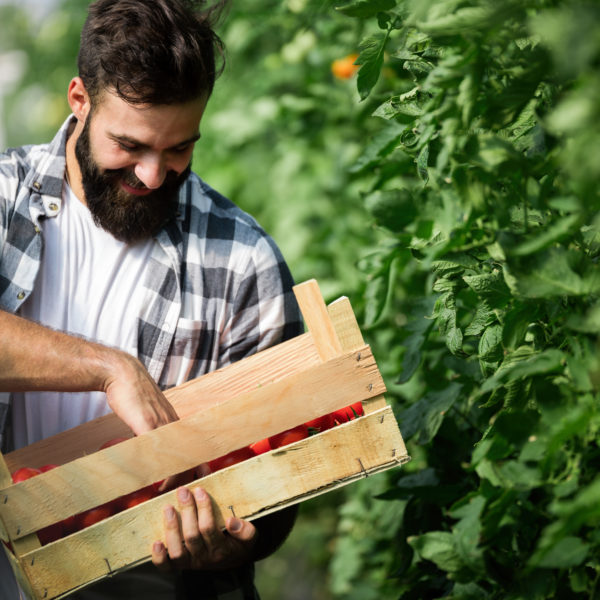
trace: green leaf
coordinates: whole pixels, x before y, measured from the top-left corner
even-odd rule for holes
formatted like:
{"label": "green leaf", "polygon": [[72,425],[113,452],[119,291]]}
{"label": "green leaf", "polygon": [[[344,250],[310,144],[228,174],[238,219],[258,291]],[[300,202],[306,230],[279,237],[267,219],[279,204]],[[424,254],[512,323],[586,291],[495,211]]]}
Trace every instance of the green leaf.
{"label": "green leaf", "polygon": [[425,106],[431,97],[428,93],[422,91],[420,87],[416,87],[411,90],[400,95],[393,96],[387,100],[374,111],[373,115],[387,119],[392,119],[400,114],[415,117],[423,115],[425,111]]}
{"label": "green leaf", "polygon": [[448,348],[454,355],[458,354],[462,351],[463,335],[461,329],[457,327],[451,327],[448,331],[446,335],[446,343]]}
{"label": "green leaf", "polygon": [[581,223],[581,216],[578,214],[573,214],[562,218],[545,229],[539,234],[531,236],[528,240],[523,242],[511,251],[512,256],[526,256],[540,251],[558,242],[577,231]]}
{"label": "green leaf", "polygon": [[431,314],[434,301],[432,297],[416,298],[412,304],[409,316],[409,320],[404,329],[412,333],[404,339],[401,344],[405,349],[402,359],[401,368],[398,378],[397,383],[405,383],[413,376],[421,361],[422,349],[429,332],[433,326],[433,322],[425,317]]}
{"label": "green leaf", "polygon": [[517,262],[505,266],[504,273],[506,282],[513,292],[517,295],[529,298],[549,298],[557,296],[581,296],[600,292],[600,269],[595,265],[590,264],[581,274],[574,270],[572,264],[575,254],[561,247],[548,249],[535,255],[531,260]]}
{"label": "green leaf", "polygon": [[468,336],[476,336],[481,334],[483,330],[494,322],[497,318],[495,312],[490,307],[487,301],[483,300],[478,304],[475,315],[463,333]]}
{"label": "green leaf", "polygon": [[573,536],[569,536],[562,539],[556,543],[545,552],[536,552],[532,557],[529,564],[536,567],[564,569],[576,566],[581,565],[588,556],[590,545],[579,538]]}
{"label": "green leaf", "polygon": [[452,518],[456,518],[461,519],[453,526],[453,532],[456,550],[464,563],[472,569],[482,573],[484,572],[483,558],[483,551],[479,544],[482,526],[480,518],[487,500],[481,494],[468,499],[470,500],[458,508],[453,508],[450,514]]}
{"label": "green leaf", "polygon": [[[465,35],[469,33],[474,34],[481,29],[486,29],[493,25],[498,14],[498,10],[494,10],[494,4],[482,6],[459,8],[454,10],[449,14],[443,16],[439,16],[432,14],[432,18],[428,20],[421,20],[417,24],[420,30],[433,35],[441,35],[445,36],[454,35]],[[450,7],[454,7],[453,3],[447,3]]]}
{"label": "green leaf", "polygon": [[386,257],[383,264],[371,281],[365,292],[365,326],[370,327],[374,326],[380,322],[385,316],[389,310],[394,294],[396,280],[401,264],[408,259],[408,251],[396,251]]}
{"label": "green leaf", "polygon": [[535,320],[537,313],[537,308],[529,304],[518,304],[504,315],[504,319],[502,337],[502,342],[505,347],[510,350],[514,350],[523,343],[529,324]]}
{"label": "green leaf", "polygon": [[418,174],[423,183],[427,183],[429,176],[428,170],[429,150],[429,145],[426,144],[420,151],[416,161]]}
{"label": "green leaf", "polygon": [[357,0],[343,6],[336,7],[336,10],[345,15],[356,18],[365,19],[375,16],[377,13],[393,9],[396,5],[395,0]]}
{"label": "green leaf", "polygon": [[388,37],[387,33],[378,32],[362,41],[359,47],[360,51],[356,64],[362,65],[358,73],[357,80],[357,88],[362,101],[368,96],[375,85],[379,77],[383,63],[384,55],[384,51]]}
{"label": "green leaf", "polygon": [[493,390],[500,385],[506,384],[508,382],[534,376],[556,372],[563,369],[563,361],[567,361],[564,353],[555,348],[551,348],[542,352],[532,354],[518,355],[519,349],[506,357],[503,363],[494,375],[486,380],[479,391],[482,394]]}
{"label": "green leaf", "polygon": [[465,566],[456,549],[454,539],[452,533],[441,531],[432,531],[419,536],[409,538],[408,542],[422,558],[434,562],[440,569],[450,572],[456,572]]}
{"label": "green leaf", "polygon": [[457,400],[462,390],[462,385],[456,382],[452,382],[442,390],[429,392],[422,398],[401,413],[398,417],[400,428],[406,440],[418,434],[417,443],[426,444],[431,441],[439,429],[447,412]]}
{"label": "green leaf", "polygon": [[499,466],[497,473],[502,481],[504,487],[513,487],[520,490],[528,490],[539,486],[542,482],[541,474],[538,468],[528,466],[515,460],[516,461],[509,461]]}
{"label": "green leaf", "polygon": [[446,600],[488,600],[489,596],[488,592],[474,582],[462,583],[458,582],[455,583],[450,596],[445,596]]}
{"label": "green leaf", "polygon": [[378,190],[371,193],[365,197],[365,205],[367,209],[374,217],[379,224],[394,232],[400,232],[408,225],[414,221],[417,213],[417,208],[413,195],[410,190],[400,188],[391,190]]}
{"label": "green leaf", "polygon": [[406,128],[392,121],[372,139],[354,165],[350,167],[349,172],[354,173],[358,173],[373,166],[395,149],[399,142],[400,137]]}
{"label": "green leaf", "polygon": [[497,361],[501,359],[503,354],[502,341],[502,325],[497,324],[487,327],[480,338],[478,350],[479,357],[483,360],[488,361]]}
{"label": "green leaf", "polygon": [[469,287],[480,296],[490,301],[494,300],[498,300],[502,301],[507,300],[510,296],[510,292],[504,280],[500,270],[495,269],[493,272],[483,274],[466,276],[462,277]]}

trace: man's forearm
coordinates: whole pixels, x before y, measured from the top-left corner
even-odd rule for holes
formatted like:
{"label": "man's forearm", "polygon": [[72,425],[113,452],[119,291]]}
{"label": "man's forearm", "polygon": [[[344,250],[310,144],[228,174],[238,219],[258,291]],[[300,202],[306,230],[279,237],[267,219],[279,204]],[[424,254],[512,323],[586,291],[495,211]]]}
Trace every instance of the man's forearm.
{"label": "man's forearm", "polygon": [[108,347],[60,332],[55,331],[6,312],[0,311],[0,391],[50,391],[75,392],[98,391],[105,392],[109,406],[137,435],[178,419],[176,412],[138,359],[118,349]]}
{"label": "man's forearm", "polygon": [[110,367],[112,350],[91,342],[53,330],[6,312],[0,310],[0,391],[104,391]]}

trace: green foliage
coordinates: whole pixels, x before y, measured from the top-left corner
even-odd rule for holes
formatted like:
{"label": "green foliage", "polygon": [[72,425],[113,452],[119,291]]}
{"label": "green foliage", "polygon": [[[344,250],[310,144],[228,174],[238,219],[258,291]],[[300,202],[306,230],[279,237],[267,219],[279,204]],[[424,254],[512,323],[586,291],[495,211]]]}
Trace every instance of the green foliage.
{"label": "green foliage", "polygon": [[[385,357],[390,346],[402,348],[383,367],[395,375],[400,427],[416,460],[405,471],[388,476],[388,487],[379,500],[404,506],[396,537],[388,552],[396,557],[387,581],[378,583],[381,598],[594,598],[600,566],[597,526],[600,511],[598,357],[600,178],[597,162],[600,139],[598,91],[600,87],[600,9],[590,2],[428,0],[383,7],[377,2],[358,2],[344,6],[343,13],[369,22],[370,32],[362,45],[357,90],[380,125],[351,171],[362,181],[365,206],[391,237],[363,269],[371,278],[365,287],[365,317],[377,356]],[[362,572],[355,568],[354,581],[374,578],[366,561]],[[344,598],[361,598],[350,591]]]}

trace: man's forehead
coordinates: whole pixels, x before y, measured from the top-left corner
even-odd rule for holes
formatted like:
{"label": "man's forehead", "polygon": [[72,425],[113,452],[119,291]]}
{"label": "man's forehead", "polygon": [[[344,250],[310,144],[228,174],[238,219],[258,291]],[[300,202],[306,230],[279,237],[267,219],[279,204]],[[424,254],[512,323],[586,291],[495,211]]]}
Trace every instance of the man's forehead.
{"label": "man's forehead", "polygon": [[123,99],[114,92],[105,91],[93,111],[93,119],[99,121],[101,129],[111,137],[129,141],[142,145],[150,145],[158,138],[161,145],[168,147],[194,142],[200,137],[199,127],[205,106],[205,101],[201,99],[180,104],[157,105],[147,104],[134,104]]}

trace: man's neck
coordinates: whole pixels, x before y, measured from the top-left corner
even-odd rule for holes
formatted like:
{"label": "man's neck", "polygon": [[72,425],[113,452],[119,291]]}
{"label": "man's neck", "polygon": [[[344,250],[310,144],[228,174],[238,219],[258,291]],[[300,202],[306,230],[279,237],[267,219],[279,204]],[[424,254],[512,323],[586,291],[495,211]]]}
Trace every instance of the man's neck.
{"label": "man's neck", "polygon": [[76,120],[75,126],[68,138],[66,145],[66,174],[67,180],[73,192],[82,203],[87,206],[85,199],[85,193],[83,188],[81,172],[75,152],[75,146],[82,130],[82,126],[80,122]]}

